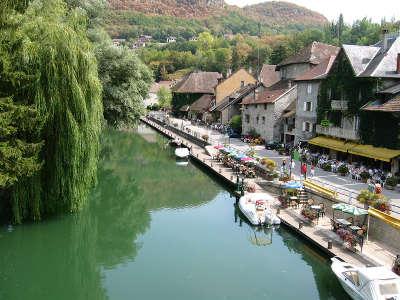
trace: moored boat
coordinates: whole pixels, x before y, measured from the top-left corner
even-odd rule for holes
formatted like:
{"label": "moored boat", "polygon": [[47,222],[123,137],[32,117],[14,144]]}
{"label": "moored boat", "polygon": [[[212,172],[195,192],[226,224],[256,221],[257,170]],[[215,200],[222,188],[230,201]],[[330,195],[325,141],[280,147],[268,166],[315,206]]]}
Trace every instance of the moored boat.
{"label": "moored boat", "polygon": [[357,267],[347,263],[339,257],[333,257],[331,268],[342,286],[352,299],[359,300],[400,300],[400,277],[387,268],[382,266],[376,267]]}
{"label": "moored boat", "polygon": [[275,199],[271,195],[267,193],[248,193],[241,197],[239,201],[239,207],[242,212],[250,222],[251,224],[256,225],[262,225],[266,224],[271,225],[276,225],[280,224],[280,219],[274,214],[272,210],[271,205]]}
{"label": "moored boat", "polygon": [[179,158],[187,158],[189,155],[190,154],[189,149],[185,148],[176,148],[175,151],[175,155]]}
{"label": "moored boat", "polygon": [[176,147],[180,147],[182,143],[180,139],[174,139],[172,140],[168,143],[172,146]]}

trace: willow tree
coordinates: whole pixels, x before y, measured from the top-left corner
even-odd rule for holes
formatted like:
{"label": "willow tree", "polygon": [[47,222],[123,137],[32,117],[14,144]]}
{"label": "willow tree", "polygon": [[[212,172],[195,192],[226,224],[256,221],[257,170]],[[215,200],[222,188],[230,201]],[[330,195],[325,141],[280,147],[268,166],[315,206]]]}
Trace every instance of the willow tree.
{"label": "willow tree", "polygon": [[17,103],[34,107],[43,123],[40,136],[44,143],[40,156],[44,163],[41,169],[33,176],[20,178],[10,189],[10,201],[13,211],[14,221],[18,223],[25,219],[40,220],[43,216],[63,211],[72,212],[79,210],[84,204],[89,189],[95,181],[102,115],[101,86],[97,73],[97,64],[91,45],[86,36],[86,16],[82,14],[82,10],[68,10],[62,0],[33,0],[22,13],[8,7],[8,12],[0,14],[5,17],[0,26],[0,52],[6,55],[9,63],[3,64],[0,70],[0,97],[10,97]]}

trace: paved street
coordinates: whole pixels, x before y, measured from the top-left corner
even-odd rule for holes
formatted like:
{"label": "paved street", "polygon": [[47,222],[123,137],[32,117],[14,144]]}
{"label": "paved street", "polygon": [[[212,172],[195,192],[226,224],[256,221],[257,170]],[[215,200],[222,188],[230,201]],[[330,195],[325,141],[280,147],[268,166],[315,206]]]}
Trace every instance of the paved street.
{"label": "paved street", "polygon": [[[315,168],[315,176],[313,179],[321,184],[338,192],[342,200],[351,203],[356,202],[354,201],[360,190],[367,189],[367,185],[358,181],[358,182],[348,177],[344,177],[331,172],[327,172],[319,168]],[[215,144],[229,143],[234,148],[240,151],[245,152],[249,150],[250,146],[239,139],[233,138],[229,138],[216,131],[207,129],[203,127],[195,126],[191,125],[190,122],[177,119],[171,119],[171,123],[178,124],[178,128],[190,128],[191,133],[200,137],[204,134],[208,134],[210,143]],[[277,163],[278,169],[281,166],[283,158],[289,161],[290,157],[279,155],[275,150],[268,150],[263,146],[255,146],[255,148],[257,155],[271,159]],[[392,210],[396,212],[395,216],[400,216],[400,191],[391,191],[384,188],[382,193],[391,200],[392,205],[395,205],[399,207],[392,206]],[[295,177],[300,178],[300,163],[296,160],[293,172]]]}

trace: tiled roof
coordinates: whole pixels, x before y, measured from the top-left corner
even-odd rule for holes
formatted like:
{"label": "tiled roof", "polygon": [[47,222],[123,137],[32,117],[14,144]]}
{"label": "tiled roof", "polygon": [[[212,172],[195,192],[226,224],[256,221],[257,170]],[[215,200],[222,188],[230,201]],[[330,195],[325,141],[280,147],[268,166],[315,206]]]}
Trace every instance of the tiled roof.
{"label": "tiled roof", "polygon": [[330,57],[321,62],[321,63],[302,74],[295,79],[297,81],[303,81],[320,80],[326,78],[326,77],[330,70],[335,60],[336,56],[330,56]]}
{"label": "tiled roof", "polygon": [[395,85],[380,91],[377,93],[384,94],[396,94],[400,93],[400,84],[397,84]]}
{"label": "tiled roof", "polygon": [[218,80],[223,77],[220,73],[216,72],[192,72],[184,77],[181,81],[177,83],[173,89],[175,93],[203,93],[214,94],[214,89],[218,84]]}
{"label": "tiled roof", "polygon": [[219,104],[214,107],[212,107],[210,111],[222,111],[228,107],[229,106],[239,102],[240,101],[255,89],[258,85],[250,84],[243,87],[229,96],[223,99]]}
{"label": "tiled roof", "polygon": [[242,104],[262,104],[273,103],[278,100],[281,96],[287,92],[286,88],[281,90],[265,90],[257,95],[254,100],[253,95],[250,95],[245,98],[242,102]]}
{"label": "tiled roof", "polygon": [[318,42],[313,42],[308,46],[304,48],[292,56],[286,59],[276,66],[278,70],[283,66],[292,64],[303,63],[308,63],[317,65],[318,64],[328,57],[335,55],[339,52],[340,48],[330,45]]}
{"label": "tiled roof", "polygon": [[274,69],[276,69],[276,65],[270,65],[264,64],[260,73],[260,80],[264,85],[264,86],[268,87],[274,84],[280,80],[280,74],[279,72]]}
{"label": "tiled roof", "polygon": [[371,102],[366,105],[362,108],[362,110],[367,111],[386,112],[400,112],[400,96],[398,96],[394,98],[384,103],[383,103],[379,101]]}
{"label": "tiled roof", "polygon": [[382,42],[375,45],[369,46],[343,45],[343,50],[349,60],[354,72],[357,77],[375,77],[396,78],[400,78],[400,74],[396,73],[397,61],[397,56],[400,51],[400,36],[394,36],[388,40],[387,48],[384,48]]}
{"label": "tiled roof", "polygon": [[189,110],[192,111],[196,111],[201,112],[206,111],[210,108],[211,102],[213,98],[213,95],[208,95],[206,94],[202,96],[197,100],[191,104]]}

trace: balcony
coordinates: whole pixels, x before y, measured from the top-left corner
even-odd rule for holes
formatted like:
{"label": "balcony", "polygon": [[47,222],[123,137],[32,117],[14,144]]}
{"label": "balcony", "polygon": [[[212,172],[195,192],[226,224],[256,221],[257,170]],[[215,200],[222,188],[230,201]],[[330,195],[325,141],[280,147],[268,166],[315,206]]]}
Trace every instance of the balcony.
{"label": "balcony", "polygon": [[316,128],[316,133],[334,137],[341,138],[349,140],[359,140],[359,136],[357,132],[355,130],[349,129],[345,129],[338,127],[330,127],[332,126],[327,127],[319,125],[317,125]]}
{"label": "balcony", "polygon": [[348,101],[336,100],[331,100],[331,109],[334,110],[342,110],[340,111],[348,110]]}

